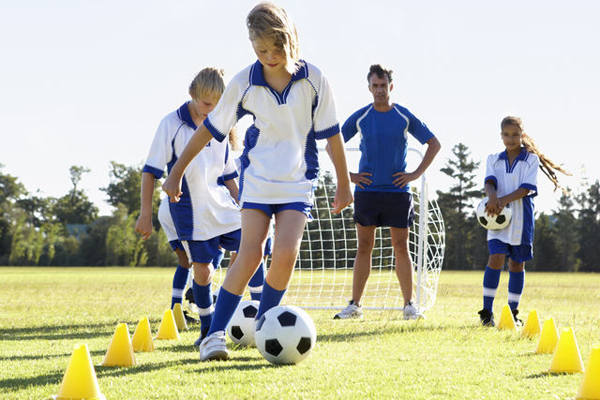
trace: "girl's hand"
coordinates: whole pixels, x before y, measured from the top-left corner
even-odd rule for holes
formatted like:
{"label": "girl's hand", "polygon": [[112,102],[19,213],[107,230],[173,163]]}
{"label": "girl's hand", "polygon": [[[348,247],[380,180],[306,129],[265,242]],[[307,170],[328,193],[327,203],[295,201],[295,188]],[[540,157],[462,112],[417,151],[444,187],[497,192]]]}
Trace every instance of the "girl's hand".
{"label": "girl's hand", "polygon": [[372,180],[367,177],[372,176],[372,173],[366,172],[357,173],[353,173],[349,172],[351,182],[355,184],[361,188],[361,189],[371,184]]}
{"label": "girl's hand", "polygon": [[337,186],[336,192],[332,206],[333,207],[332,212],[334,214],[340,214],[343,210],[345,208],[350,205],[353,201],[353,197],[349,185],[344,185],[344,187]]}
{"label": "girl's hand", "polygon": [[501,203],[500,199],[499,199],[495,196],[490,196],[486,205],[485,210],[486,214],[490,216],[499,215],[502,210],[504,206]]}
{"label": "girl's hand", "polygon": [[143,240],[147,240],[151,236],[152,232],[152,219],[151,215],[147,216],[140,214],[136,222],[135,227],[135,232],[140,233]]}
{"label": "girl's hand", "polygon": [[177,179],[172,175],[174,174],[169,174],[164,182],[162,186],[163,191],[169,196],[171,202],[179,202],[180,198],[182,194],[181,187],[181,178]]}

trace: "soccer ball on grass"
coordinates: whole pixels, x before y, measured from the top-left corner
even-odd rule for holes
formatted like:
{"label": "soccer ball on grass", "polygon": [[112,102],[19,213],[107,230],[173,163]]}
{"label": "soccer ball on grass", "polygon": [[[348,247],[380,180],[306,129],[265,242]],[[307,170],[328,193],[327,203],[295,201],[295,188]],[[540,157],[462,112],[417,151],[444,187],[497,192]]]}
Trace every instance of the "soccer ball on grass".
{"label": "soccer ball on grass", "polygon": [[259,302],[255,300],[243,300],[237,307],[227,328],[228,335],[235,344],[243,346],[254,346],[254,332],[255,318],[258,312]]}
{"label": "soccer ball on grass", "polygon": [[274,364],[297,364],[306,358],[314,347],[316,340],[316,329],[314,323],[309,315],[305,311],[298,307],[294,306],[278,306],[269,310],[258,320],[255,333],[256,346],[265,359]]}

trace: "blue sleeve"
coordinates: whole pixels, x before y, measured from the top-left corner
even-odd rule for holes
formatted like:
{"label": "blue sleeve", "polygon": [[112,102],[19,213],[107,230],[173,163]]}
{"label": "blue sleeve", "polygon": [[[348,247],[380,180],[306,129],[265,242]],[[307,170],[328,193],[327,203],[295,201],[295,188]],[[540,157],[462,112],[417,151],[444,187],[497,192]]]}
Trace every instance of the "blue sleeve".
{"label": "blue sleeve", "polygon": [[408,131],[414,137],[422,144],[424,144],[430,140],[434,135],[425,124],[416,117],[408,110],[404,108],[403,112],[405,111],[407,116],[409,117],[409,127]]}
{"label": "blue sleeve", "polygon": [[342,127],[341,131],[345,142],[347,142],[355,136],[358,131],[357,126],[357,121],[361,111],[357,111],[350,116],[345,122]]}

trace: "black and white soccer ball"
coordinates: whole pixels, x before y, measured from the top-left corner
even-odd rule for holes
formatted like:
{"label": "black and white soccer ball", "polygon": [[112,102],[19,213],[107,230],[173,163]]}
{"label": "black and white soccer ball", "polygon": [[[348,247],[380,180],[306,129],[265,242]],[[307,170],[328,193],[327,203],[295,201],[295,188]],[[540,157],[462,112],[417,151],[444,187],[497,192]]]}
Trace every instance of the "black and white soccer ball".
{"label": "black and white soccer ball", "polygon": [[485,197],[479,204],[476,210],[477,219],[481,226],[487,229],[492,230],[498,230],[503,229],[509,225],[512,215],[512,211],[508,205],[503,208],[500,214],[492,216],[490,216],[485,212],[485,208],[488,202],[488,197]]}
{"label": "black and white soccer ball", "polygon": [[254,346],[254,333],[255,319],[258,312],[259,302],[255,300],[243,300],[238,305],[227,328],[228,335],[235,344],[243,346]]}
{"label": "black and white soccer ball", "polygon": [[255,334],[256,346],[265,359],[274,364],[297,364],[306,358],[310,353],[314,347],[316,342],[316,329],[313,321],[309,315],[302,309],[297,306],[277,306],[267,311],[257,322]]}

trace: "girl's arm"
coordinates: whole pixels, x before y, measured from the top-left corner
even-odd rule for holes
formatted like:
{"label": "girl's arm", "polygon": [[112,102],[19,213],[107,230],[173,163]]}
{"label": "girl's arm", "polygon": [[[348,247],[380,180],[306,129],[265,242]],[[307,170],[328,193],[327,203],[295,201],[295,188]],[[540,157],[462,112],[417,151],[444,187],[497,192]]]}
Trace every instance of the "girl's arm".
{"label": "girl's arm", "polygon": [[232,179],[224,181],[224,183],[230,194],[233,199],[239,204],[238,195],[239,197],[239,188],[236,179]]}
{"label": "girl's arm", "polygon": [[518,200],[525,197],[529,194],[530,190],[525,188],[518,188],[517,190],[498,199],[500,203],[501,207],[501,209],[511,202]]}
{"label": "girl's arm", "polygon": [[174,165],[162,186],[163,191],[167,192],[171,202],[178,202],[182,193],[181,190],[181,182],[185,171],[192,160],[208,143],[213,137],[209,130],[202,124],[197,129]]}
{"label": "girl's arm", "polygon": [[336,192],[332,206],[332,213],[337,214],[341,213],[344,208],[348,206],[353,202],[353,198],[350,187],[350,179],[347,167],[346,157],[343,142],[342,135],[339,133],[331,137],[327,138],[327,151],[331,159],[335,169],[337,182]]}
{"label": "girl's arm", "polygon": [[152,173],[144,172],[142,174],[141,189],[141,210],[135,226],[135,231],[141,234],[144,241],[151,236],[152,230],[152,204],[155,182],[155,177]]}

